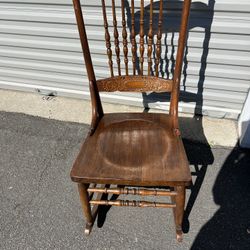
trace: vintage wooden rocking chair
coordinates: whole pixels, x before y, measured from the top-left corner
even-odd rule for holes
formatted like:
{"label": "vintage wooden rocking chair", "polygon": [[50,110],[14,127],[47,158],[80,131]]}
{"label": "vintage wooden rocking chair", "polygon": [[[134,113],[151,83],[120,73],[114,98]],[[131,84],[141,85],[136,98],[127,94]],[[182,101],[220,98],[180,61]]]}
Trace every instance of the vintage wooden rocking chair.
{"label": "vintage wooden rocking chair", "polygon": [[[131,0],[131,47],[133,70],[133,74],[128,74],[128,45],[126,25],[124,0],[121,0],[122,26],[122,34],[125,70],[125,74],[121,75],[121,66],[118,30],[117,26],[115,0],[112,0],[112,7],[114,31],[114,39],[118,70],[118,76],[114,76],[110,36],[107,19],[105,1],[102,0],[102,5],[108,61],[111,74],[110,78],[96,80],[89,49],[80,2],[79,0],[73,0],[76,17],[88,76],[92,106],[92,121],[90,131],[82,146],[71,171],[71,180],[78,183],[80,198],[87,223],[85,233],[89,234],[93,226],[99,205],[173,208],[176,228],[177,241],[182,241],[182,224],[185,201],[185,187],[191,184],[191,177],[189,165],[180,135],[178,123],[178,101],[180,80],[191,0],[184,0],[183,5],[176,64],[173,79],[169,80],[158,77],[159,73],[158,69],[161,53],[162,22],[163,8],[163,0],[159,0],[159,18],[157,36],[155,66],[155,77],[151,74],[152,69],[153,19],[153,0],[150,3],[150,14],[147,51],[148,61],[148,75],[143,75],[144,53],[144,1],[141,0],[140,16],[139,47],[140,54],[139,63],[140,71],[136,76],[136,48],[135,27],[134,0]],[[122,91],[145,92],[149,91],[162,92],[171,92],[171,101],[169,115],[156,113],[120,113],[104,114],[99,95],[99,91]],[[102,199],[103,194],[120,194],[170,196],[172,201],[168,203],[130,200],[118,200]],[[166,190],[158,187],[169,187]],[[94,192],[97,198],[93,198]]]}

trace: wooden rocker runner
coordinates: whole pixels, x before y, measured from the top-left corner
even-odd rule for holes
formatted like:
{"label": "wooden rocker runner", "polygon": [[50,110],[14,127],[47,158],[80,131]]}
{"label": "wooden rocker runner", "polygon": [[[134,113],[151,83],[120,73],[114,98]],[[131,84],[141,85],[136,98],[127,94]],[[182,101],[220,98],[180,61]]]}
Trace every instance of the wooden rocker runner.
{"label": "wooden rocker runner", "polygon": [[[153,0],[150,1],[149,10],[149,22],[147,34],[144,29],[145,17],[144,1],[141,0],[139,28],[138,36],[140,44],[136,45],[135,7],[134,0],[130,0],[130,35],[127,31],[128,20],[126,19],[125,0],[117,1],[111,0],[114,39],[111,38],[106,10],[105,0],[101,0],[108,62],[111,77],[97,80],[93,68],[81,7],[79,0],[73,0],[75,13],[88,76],[92,107],[92,121],[89,133],[82,146],[73,166],[71,173],[72,181],[77,182],[82,206],[87,221],[85,233],[89,235],[100,205],[169,208],[173,208],[177,240],[182,241],[182,224],[185,201],[185,187],[191,184],[191,176],[188,162],[180,134],[178,122],[178,102],[182,64],[187,33],[188,20],[191,0],[184,0],[183,5],[178,47],[173,79],[164,79],[159,77],[159,67],[161,55],[161,44],[163,20],[163,0],[158,1],[158,10],[154,12],[154,5]],[[99,94],[102,91],[171,92],[170,114],[148,113],[114,113],[104,114]],[[150,195],[170,197],[171,202],[155,202],[132,200],[103,200],[103,194],[130,195],[146,196]],[[122,24],[118,27],[116,13],[117,8],[120,8]],[[157,30],[153,29],[153,17],[156,13],[158,22]],[[131,49],[131,75],[129,71],[129,49]],[[147,68],[144,68],[145,49],[147,53]],[[153,59],[152,51],[155,46],[155,55]],[[146,45],[144,36],[148,37]],[[154,43],[154,33],[157,41]],[[114,44],[114,50],[112,53],[112,44]],[[119,57],[123,53],[123,60]],[[118,30],[122,31],[120,37]],[[162,189],[166,186],[170,189]],[[130,41],[132,47],[128,46]],[[116,61],[116,68],[113,67]]]}

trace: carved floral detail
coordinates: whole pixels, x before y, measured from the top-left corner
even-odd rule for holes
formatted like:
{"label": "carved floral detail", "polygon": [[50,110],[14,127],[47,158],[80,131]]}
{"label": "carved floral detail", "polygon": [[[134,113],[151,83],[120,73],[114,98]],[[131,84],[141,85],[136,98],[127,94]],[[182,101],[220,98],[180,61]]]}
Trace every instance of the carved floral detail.
{"label": "carved floral detail", "polygon": [[168,80],[156,77],[150,76],[152,77],[146,76],[118,76],[114,77],[103,79],[97,81],[98,90],[107,92],[120,91],[144,92],[148,91],[161,92],[171,92],[172,88],[173,80]]}

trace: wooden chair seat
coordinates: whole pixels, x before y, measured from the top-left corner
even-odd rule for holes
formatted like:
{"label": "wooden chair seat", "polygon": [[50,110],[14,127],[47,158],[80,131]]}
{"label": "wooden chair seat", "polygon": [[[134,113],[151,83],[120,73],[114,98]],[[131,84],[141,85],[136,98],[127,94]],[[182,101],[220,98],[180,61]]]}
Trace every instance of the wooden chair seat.
{"label": "wooden chair seat", "polygon": [[88,137],[83,145],[71,171],[71,177],[73,181],[87,183],[121,184],[125,185],[158,186],[190,185],[191,177],[188,163],[181,138],[175,134],[172,128],[170,116],[165,114],[145,113],[122,113],[114,114],[105,114],[99,123],[94,134]]}

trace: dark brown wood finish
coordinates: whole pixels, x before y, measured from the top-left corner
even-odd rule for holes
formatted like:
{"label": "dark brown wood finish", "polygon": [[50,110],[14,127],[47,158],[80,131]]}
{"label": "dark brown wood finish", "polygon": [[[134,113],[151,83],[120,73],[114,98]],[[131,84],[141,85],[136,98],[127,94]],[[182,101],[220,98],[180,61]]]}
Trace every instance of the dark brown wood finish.
{"label": "dark brown wood finish", "polygon": [[159,72],[159,66],[161,54],[161,46],[162,30],[162,24],[163,8],[163,0],[160,0],[159,13],[159,15],[158,30],[157,37],[156,50],[155,67],[155,74],[158,78]]}
{"label": "dark brown wood finish", "polygon": [[89,195],[87,191],[88,186],[87,184],[79,183],[78,184],[78,188],[80,199],[82,206],[83,211],[86,218],[86,225],[85,234],[89,234],[90,232],[89,228],[91,227],[94,221],[91,213],[91,209],[89,201]]}
{"label": "dark brown wood finish", "polygon": [[[178,102],[181,71],[187,33],[188,18],[191,0],[184,0],[176,63],[173,80],[159,78],[159,66],[161,55],[161,46],[163,11],[163,0],[160,0],[158,30],[157,34],[155,68],[156,76],[151,76],[152,68],[153,20],[153,0],[150,1],[150,8],[148,38],[148,76],[143,76],[144,50],[144,17],[144,1],[141,0],[140,10],[139,33],[139,48],[140,54],[138,71],[140,75],[136,75],[136,52],[134,0],[131,0],[131,32],[130,36],[133,68],[133,74],[129,76],[128,67],[128,47],[125,10],[125,1],[121,0],[123,50],[125,67],[125,75],[121,75],[119,39],[115,1],[112,0],[112,13],[114,29],[114,41],[118,70],[118,76],[114,76],[111,46],[106,10],[105,0],[102,1],[105,36],[109,66],[111,74],[110,78],[96,80],[92,63],[83,19],[79,0],[73,0],[77,23],[89,81],[92,105],[92,122],[90,131],[82,146],[71,171],[71,179],[78,183],[79,192],[83,210],[87,222],[85,234],[88,234],[91,230],[100,205],[173,208],[176,228],[176,236],[178,241],[182,241],[182,231],[181,226],[183,218],[185,199],[185,187],[191,184],[191,176],[188,162],[178,127]],[[141,92],[152,91],[159,92],[166,91],[171,93],[170,115],[153,113],[125,113],[103,114],[99,91],[131,91]],[[131,194],[143,196],[153,195],[162,196],[170,196],[173,202],[169,203],[126,200],[115,200],[103,199],[103,194]],[[173,188],[169,190],[161,190],[151,189],[158,186]],[[93,200],[93,193],[97,193],[97,197]],[[110,188],[111,184],[118,186]],[[134,188],[129,186],[134,186],[142,188]],[[90,205],[94,205],[92,211]]]}
{"label": "dark brown wood finish", "polygon": [[108,57],[109,61],[109,65],[111,76],[114,76],[113,67],[112,54],[110,38],[110,33],[109,33],[107,17],[106,10],[105,0],[102,0],[102,6],[103,16],[105,32],[105,36],[107,52]]}
{"label": "dark brown wood finish", "polygon": [[123,44],[124,60],[125,65],[126,75],[128,75],[128,48],[127,43],[128,45],[127,36],[126,24],[125,11],[125,5],[124,1],[126,0],[121,0],[122,14],[122,28]]}
{"label": "dark brown wood finish", "polygon": [[171,92],[172,90],[173,81],[155,77],[151,76],[150,77],[146,76],[118,76],[114,77],[97,80],[97,86],[99,91],[112,92],[116,91],[143,92],[151,91],[158,92]]}
{"label": "dark brown wood finish", "polygon": [[141,201],[131,200],[133,201],[127,200],[118,200],[114,201],[108,200],[94,200],[90,201],[90,204],[106,205],[117,206],[124,206],[141,207],[149,207],[166,208],[175,208],[176,206],[175,204],[169,203],[151,202],[145,201]]}
{"label": "dark brown wood finish", "polygon": [[117,59],[118,73],[119,77],[121,74],[120,57],[119,38],[119,35],[117,27],[116,11],[115,4],[115,0],[112,0],[112,10],[113,18],[114,34],[114,38],[115,50]]}
{"label": "dark brown wood finish", "polygon": [[90,193],[94,192],[98,193],[111,194],[115,194],[119,195],[122,194],[126,194],[146,196],[150,195],[157,196],[176,196],[177,194],[177,192],[169,191],[165,191],[154,189],[153,190],[141,188],[105,188],[91,187],[87,189]]}
{"label": "dark brown wood finish", "polygon": [[140,75],[143,75],[143,71],[144,55],[144,0],[141,0],[140,17],[140,33],[139,31],[140,39]]}
{"label": "dark brown wood finish", "polygon": [[105,114],[99,123],[97,128],[92,136],[87,137],[83,145],[72,169],[71,176],[72,180],[77,182],[126,185],[151,186],[166,186],[189,185],[191,179],[188,162],[185,153],[181,138],[175,135],[172,129],[172,121],[171,117],[164,114],[146,113],[114,113],[112,114]]}
{"label": "dark brown wood finish", "polygon": [[135,32],[135,23],[134,6],[134,0],[131,0],[131,49],[132,55],[133,71],[133,75],[137,74],[136,73],[136,49]]}
{"label": "dark brown wood finish", "polygon": [[185,47],[187,35],[188,21],[190,11],[191,1],[192,0],[185,0],[183,3],[183,7],[181,23],[179,36],[178,47],[176,63],[174,73],[174,85],[173,90],[171,95],[170,108],[170,113],[173,117],[173,126],[177,128],[179,127],[178,122],[178,104],[180,88],[180,84],[181,72]]}
{"label": "dark brown wood finish", "polygon": [[151,59],[152,51],[153,35],[153,0],[150,0],[150,17],[149,24],[148,41],[148,76],[152,75],[151,74],[152,66],[152,57]]}
{"label": "dark brown wood finish", "polygon": [[80,2],[79,0],[74,0],[73,3],[79,33],[81,45],[83,52],[84,59],[86,67],[88,77],[89,81],[89,86],[91,99],[92,109],[92,119],[91,123],[90,134],[94,133],[95,130],[99,122],[103,115],[103,110],[101,102],[100,97],[96,83],[96,79],[94,71],[88,43],[88,40],[85,28]]}

